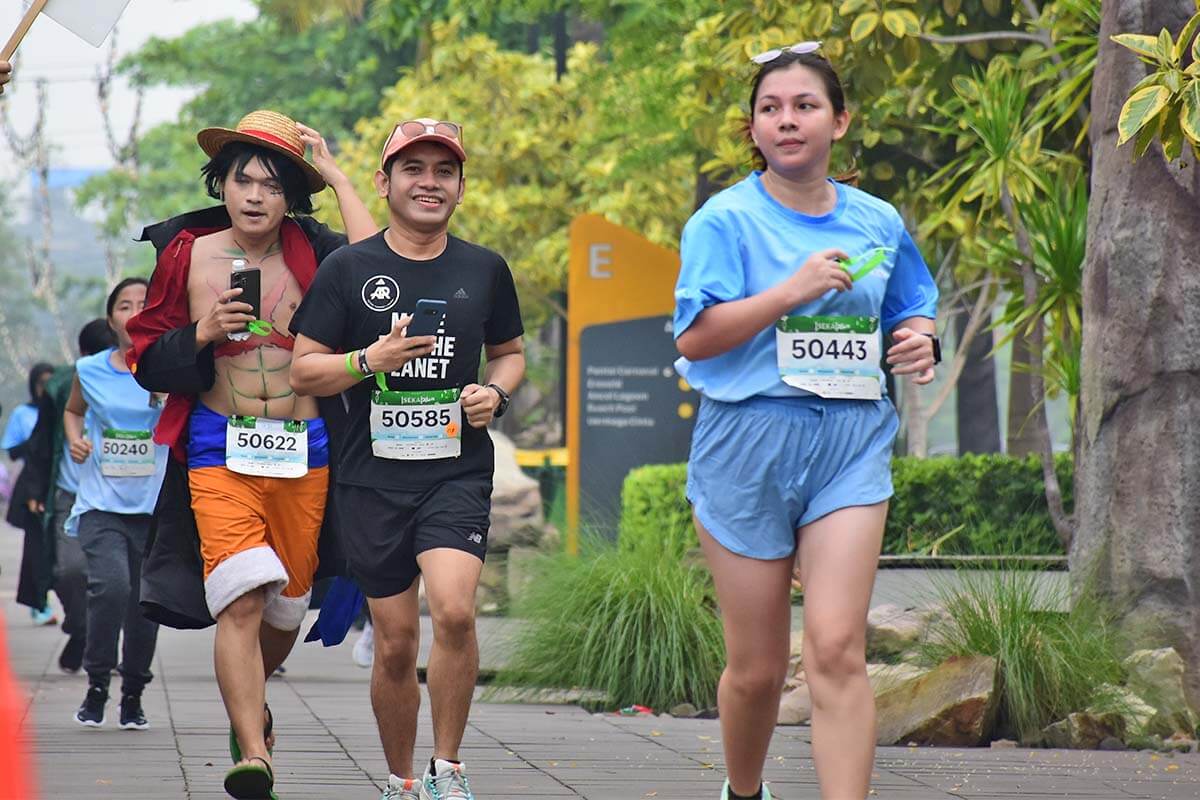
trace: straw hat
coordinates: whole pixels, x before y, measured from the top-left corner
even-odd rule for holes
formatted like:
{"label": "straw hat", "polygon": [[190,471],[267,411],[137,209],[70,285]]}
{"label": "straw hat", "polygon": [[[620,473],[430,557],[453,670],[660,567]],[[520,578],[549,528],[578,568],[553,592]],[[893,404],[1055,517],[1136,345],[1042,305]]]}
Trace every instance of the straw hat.
{"label": "straw hat", "polygon": [[327,185],[318,170],[304,158],[305,145],[300,136],[295,121],[284,115],[269,110],[257,110],[243,117],[234,130],[223,128],[206,128],[197,135],[198,145],[211,159],[225,146],[233,142],[243,142],[272,150],[283,155],[300,167],[306,178],[310,193],[314,194],[323,190]]}

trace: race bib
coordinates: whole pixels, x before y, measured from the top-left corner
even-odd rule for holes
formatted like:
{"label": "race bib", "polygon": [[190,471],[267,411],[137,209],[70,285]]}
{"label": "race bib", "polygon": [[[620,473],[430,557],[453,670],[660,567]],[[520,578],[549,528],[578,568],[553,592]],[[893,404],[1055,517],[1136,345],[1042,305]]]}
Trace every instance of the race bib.
{"label": "race bib", "polygon": [[109,477],[152,477],[156,471],[156,455],[151,432],[138,430],[134,431],[114,429],[103,429],[99,461],[102,475]]}
{"label": "race bib", "polygon": [[308,423],[300,420],[285,421],[245,416],[231,416],[227,423],[226,450],[226,467],[233,472],[250,476],[280,478],[300,478],[308,473]]}
{"label": "race bib", "polygon": [[370,428],[373,454],[378,457],[395,460],[427,460],[461,456],[462,412],[458,389],[406,392],[387,390],[383,373],[377,373],[376,378],[379,388],[373,392],[371,402]]}
{"label": "race bib", "polygon": [[811,392],[823,398],[876,400],[881,399],[879,318],[873,317],[816,317],[790,316],[780,319],[776,326],[777,361],[782,381],[790,386]]}

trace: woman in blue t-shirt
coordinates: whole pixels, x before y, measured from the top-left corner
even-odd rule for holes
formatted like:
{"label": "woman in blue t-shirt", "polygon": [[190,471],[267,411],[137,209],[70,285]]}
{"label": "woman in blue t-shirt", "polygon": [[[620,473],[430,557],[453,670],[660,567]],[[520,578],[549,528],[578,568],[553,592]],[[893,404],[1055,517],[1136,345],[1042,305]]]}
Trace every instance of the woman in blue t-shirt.
{"label": "woman in blue t-shirt", "polygon": [[77,360],[75,377],[64,415],[64,431],[72,459],[81,465],[76,500],[66,527],[69,534],[78,536],[87,563],[88,585],[87,631],[83,665],[90,681],[87,696],[74,717],[81,726],[98,727],[104,724],[110,674],[117,665],[118,638],[125,632],[120,664],[122,690],[120,728],[140,730],[148,727],[141,703],[142,688],[153,678],[150,669],[156,644],[157,626],[141,614],[138,591],[143,555],[157,498],[166,468],[167,448],[153,443],[151,433],[161,412],[149,393],[137,384],[126,365],[125,354],[132,345],[125,325],[145,304],[147,281],[133,277],[118,284],[107,299],[107,318],[119,345]]}
{"label": "woman in blue t-shirt", "polygon": [[721,798],[770,798],[761,778],[789,660],[791,577],[796,563],[805,589],[803,660],[813,702],[813,754],[823,798],[864,798],[868,792],[875,742],[874,700],[865,669],[866,619],[892,486],[889,460],[898,424],[895,409],[885,396],[881,360],[919,384],[930,383],[939,356],[934,324],[938,292],[898,213],[889,203],[829,178],[831,148],[847,131],[850,121],[839,77],[814,42],[761,54],[751,92],[749,133],[762,169],[713,197],[688,221],[681,240],[682,267],[676,290],[675,333],[681,357],[676,369],[703,397],[692,440],[687,490],[700,540],[714,578],[723,619],[727,657],[718,695],[728,778]]}

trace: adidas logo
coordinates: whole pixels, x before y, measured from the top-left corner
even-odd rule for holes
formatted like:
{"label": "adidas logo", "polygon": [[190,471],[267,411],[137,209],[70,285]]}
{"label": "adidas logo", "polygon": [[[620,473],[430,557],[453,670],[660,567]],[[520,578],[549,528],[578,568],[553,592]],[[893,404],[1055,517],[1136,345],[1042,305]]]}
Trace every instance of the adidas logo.
{"label": "adidas logo", "polygon": [[455,300],[466,300],[470,298],[467,292],[464,288],[460,288],[453,296]]}

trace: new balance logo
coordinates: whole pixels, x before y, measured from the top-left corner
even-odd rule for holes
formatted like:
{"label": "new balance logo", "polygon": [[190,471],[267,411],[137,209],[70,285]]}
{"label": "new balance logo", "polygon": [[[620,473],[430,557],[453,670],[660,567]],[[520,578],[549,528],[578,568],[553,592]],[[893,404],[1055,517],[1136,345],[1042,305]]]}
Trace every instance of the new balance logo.
{"label": "new balance logo", "polygon": [[460,288],[453,296],[454,299],[459,300],[468,300],[469,296],[465,288]]}

